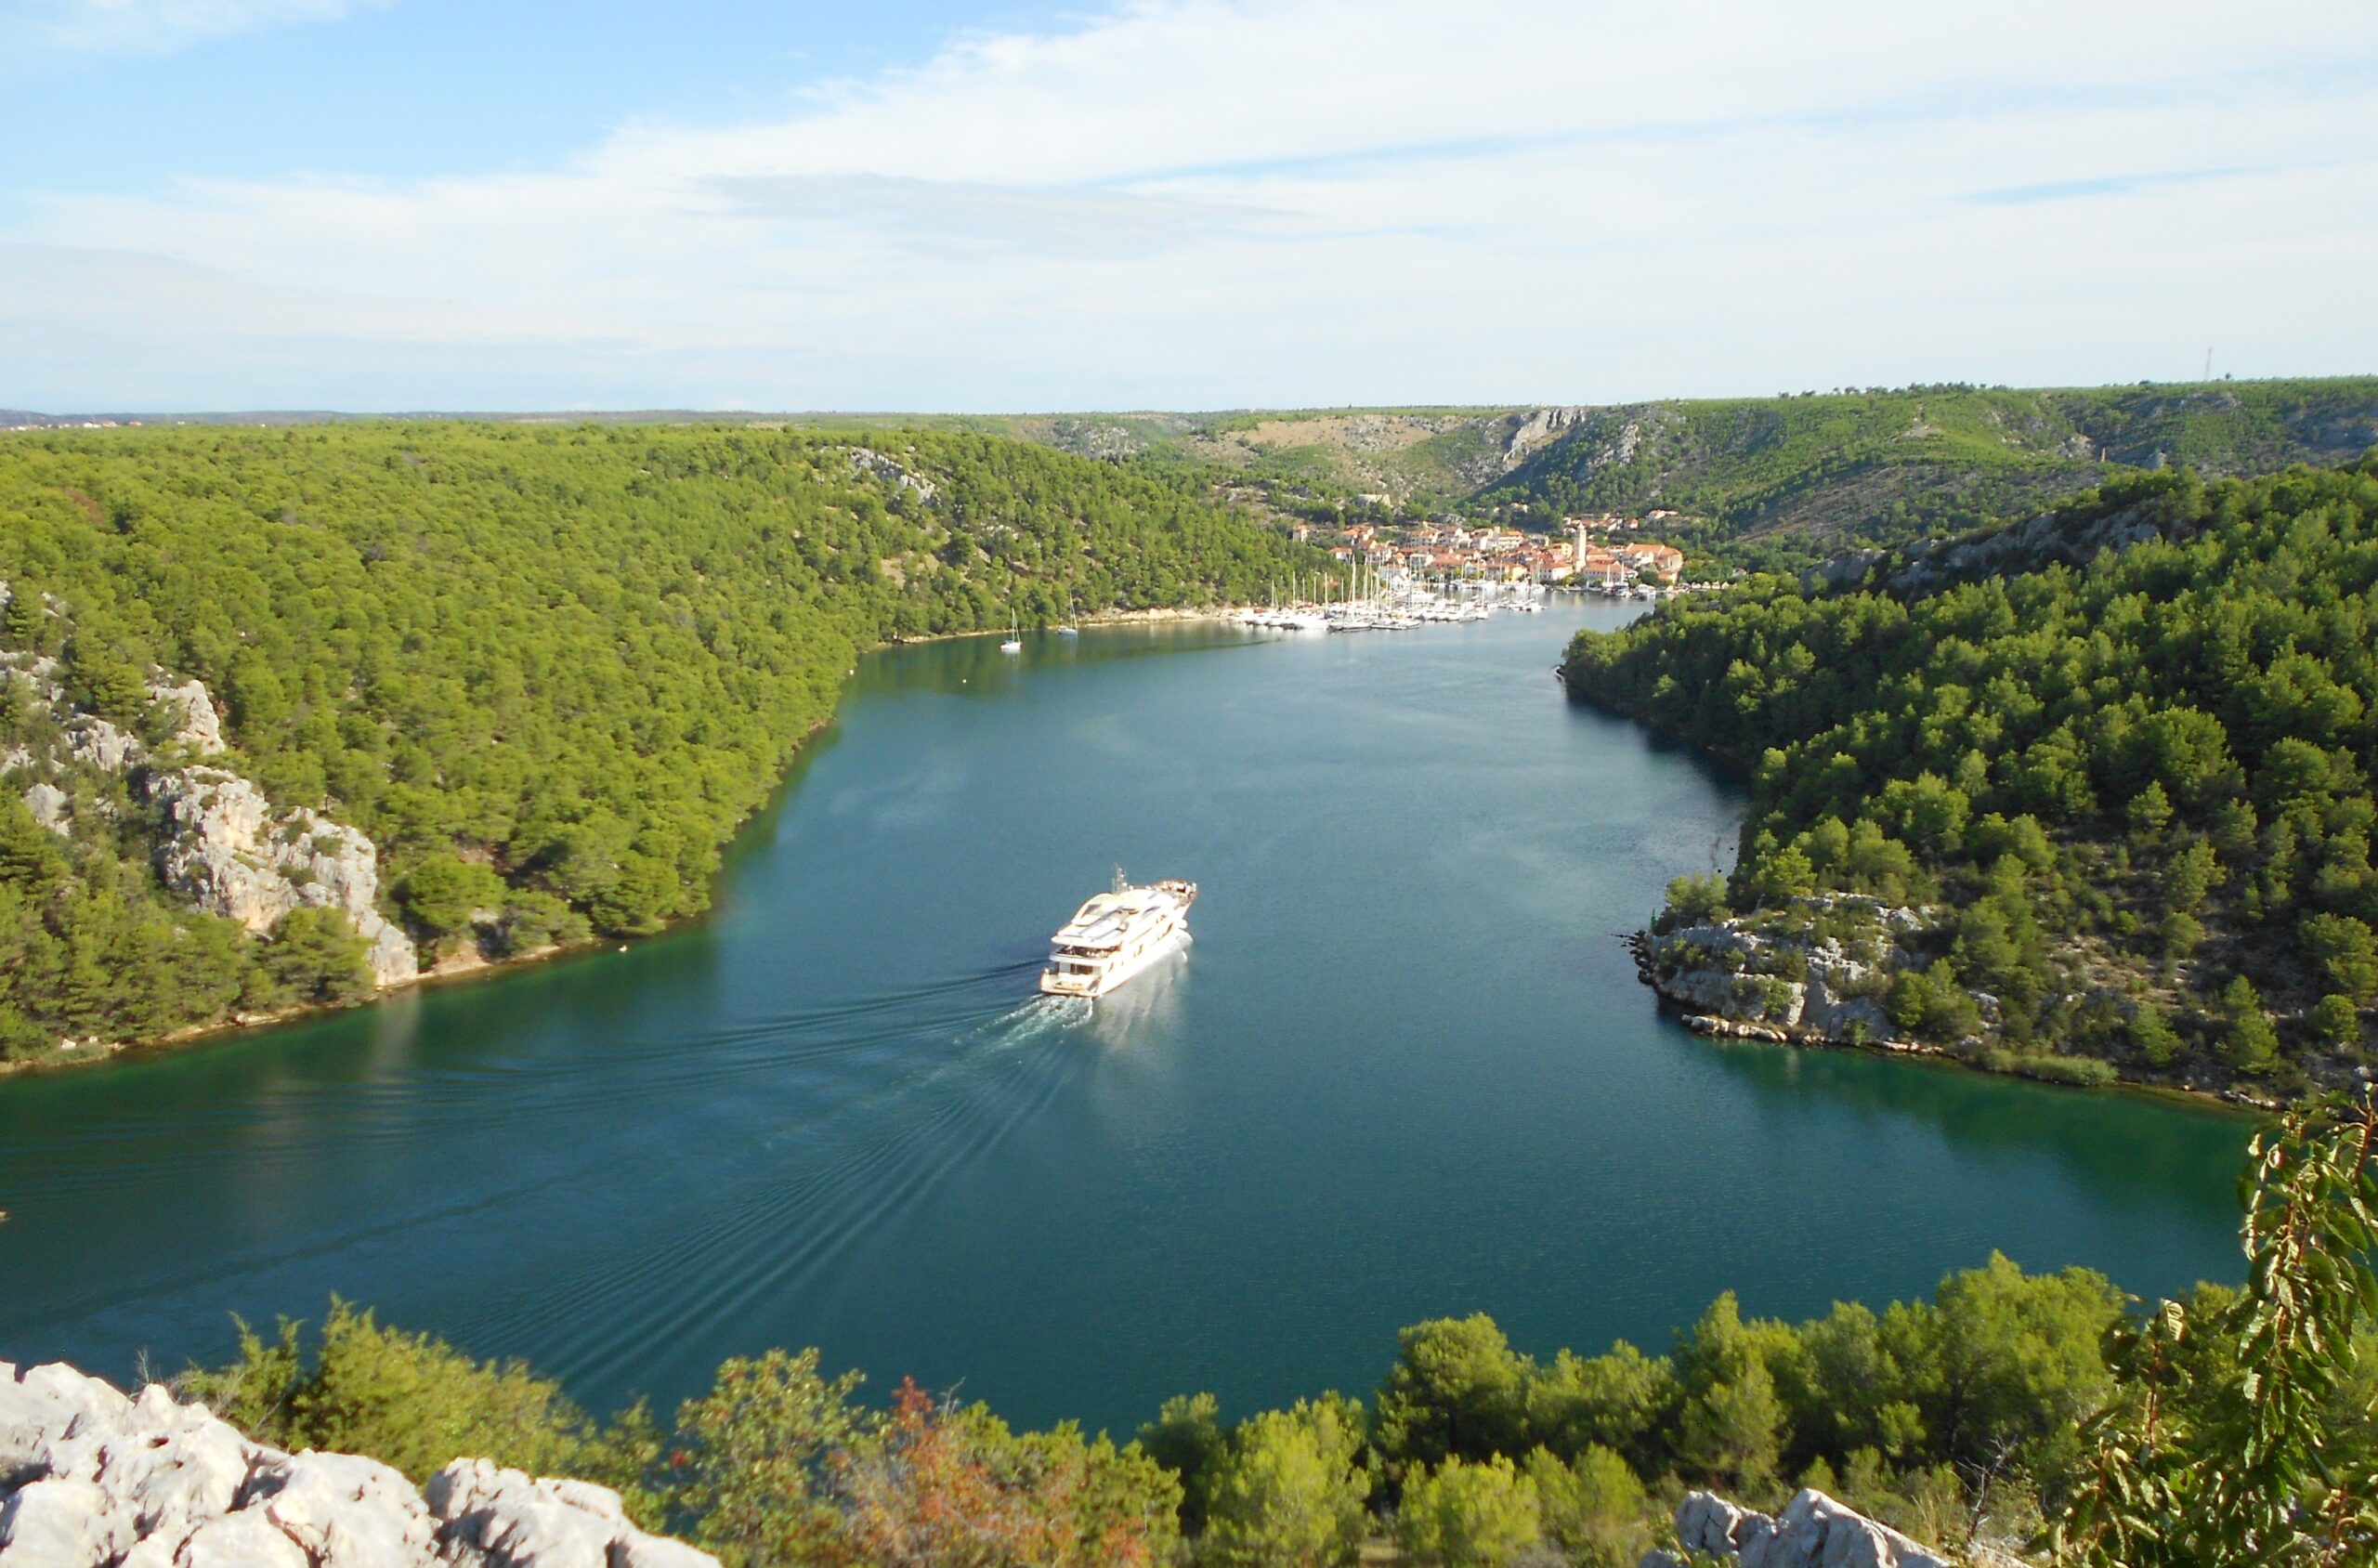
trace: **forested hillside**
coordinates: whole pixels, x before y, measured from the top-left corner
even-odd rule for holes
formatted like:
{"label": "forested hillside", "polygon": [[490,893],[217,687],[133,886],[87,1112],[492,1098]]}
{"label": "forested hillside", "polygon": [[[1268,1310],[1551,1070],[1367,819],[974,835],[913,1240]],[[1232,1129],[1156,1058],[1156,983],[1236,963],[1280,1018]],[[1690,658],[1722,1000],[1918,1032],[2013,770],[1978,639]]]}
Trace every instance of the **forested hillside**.
{"label": "forested hillside", "polygon": [[[853,440],[886,425],[951,435],[1000,435],[1092,459],[1192,473],[1216,493],[1243,495],[1281,512],[1313,517],[1456,512],[1542,528],[1567,515],[1668,509],[1684,515],[1662,524],[1663,538],[1752,566],[1799,567],[1837,550],[1970,528],[2040,507],[2132,470],[2184,465],[2209,476],[2253,477],[2299,463],[2347,462],[2378,442],[2378,376],[2059,389],[2010,389],[1952,385],[1601,405],[1416,407],[928,416],[626,414],[599,416],[608,424],[731,420],[753,429],[791,427]],[[201,416],[353,422],[344,415]]]}
{"label": "forested hillside", "polygon": [[1874,587],[1810,598],[1792,581],[1769,578],[1711,602],[1673,602],[1622,633],[1577,636],[1563,669],[1573,696],[1636,717],[1751,770],[1752,804],[1730,884],[1681,883],[1659,929],[1678,933],[1734,913],[1731,936],[1693,938],[1769,978],[1779,1008],[1816,965],[1830,965],[1830,985],[1880,1004],[1897,1029],[2014,1067],[2086,1078],[2121,1076],[2283,1093],[2347,1078],[2369,1059],[2378,978],[2378,881],[2371,862],[2378,732],[2378,454],[2348,467],[2207,484],[2184,472],[2136,477],[2078,499],[2045,532],[2139,541],[2087,562],[1960,578],[1909,568]]}
{"label": "forested hillside", "polygon": [[[359,829],[378,850],[378,905],[432,956],[473,946],[500,957],[599,932],[637,933],[703,907],[723,843],[764,798],[801,738],[827,717],[858,650],[882,640],[1249,596],[1308,559],[1276,531],[1214,505],[1199,482],[964,432],[780,434],[750,429],[379,424],[39,434],[0,439],[0,1052],[23,1053],[63,1037],[147,1038],[186,1024],[370,988],[350,920],[309,908],[252,941],[169,889],[157,863],[176,820],[223,808],[243,777],[262,787],[265,832],[294,843],[292,877],[369,876],[371,868],[332,843],[331,824]],[[196,774],[185,703],[163,689],[195,679],[221,711],[223,751]],[[216,868],[216,881],[252,872],[244,846]],[[178,809],[159,780],[189,777]]]}
{"label": "forested hillside", "polygon": [[1522,500],[1560,515],[1668,507],[1705,520],[1705,527],[1667,530],[1687,546],[1727,546],[1770,564],[1794,564],[1839,549],[1969,528],[2041,506],[2127,469],[2185,465],[2210,476],[2256,476],[2298,462],[2346,462],[2378,442],[2378,378],[2029,391],[1944,385],[1744,399],[1673,401],[1581,411],[1574,428],[1485,490],[1481,501]]}

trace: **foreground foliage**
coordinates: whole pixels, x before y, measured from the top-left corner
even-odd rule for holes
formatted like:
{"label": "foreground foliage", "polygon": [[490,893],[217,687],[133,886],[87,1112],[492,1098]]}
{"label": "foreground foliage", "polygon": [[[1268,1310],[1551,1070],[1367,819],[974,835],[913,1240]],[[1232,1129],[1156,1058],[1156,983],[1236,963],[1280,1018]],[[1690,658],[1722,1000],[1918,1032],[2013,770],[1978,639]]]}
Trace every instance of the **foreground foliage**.
{"label": "foreground foliage", "polygon": [[2084,571],[2058,565],[1919,590],[1874,589],[1812,597],[1774,578],[1706,604],[1676,603],[1619,634],[1579,635],[1564,666],[1571,690],[1750,768],[1752,804],[1731,883],[1686,882],[1672,893],[1671,923],[1733,910],[1808,925],[1812,895],[1855,895],[1938,909],[1885,998],[1892,1019],[1914,1036],[2010,1052],[2007,1065],[2088,1058],[2131,1076],[2292,1090],[2345,1078],[2367,1058],[2378,990],[2378,875],[2370,859],[2378,797],[2378,458],[2354,466],[2206,485],[2185,474],[2142,477],[2084,497],[2059,516],[2066,530],[2113,521],[2153,529],[2150,541],[2097,555]]}
{"label": "foreground foliage", "polygon": [[[264,431],[227,427],[18,436],[0,442],[0,650],[52,658],[80,707],[157,740],[173,727],[144,688],[152,670],[203,681],[225,712],[229,767],[261,783],[277,808],[311,807],[364,830],[380,849],[384,901],[432,954],[474,943],[498,957],[601,933],[638,934],[704,907],[724,843],[770,791],[801,739],[828,717],[858,650],[881,641],[1067,619],[1077,614],[1250,597],[1309,557],[1278,532],[1211,503],[1197,481],[960,432],[787,434],[748,429],[373,424]],[[150,863],[163,823],[137,779],[65,758],[56,723],[18,681],[0,681],[0,1058],[66,1037],[150,1038],[181,1025],[355,992],[356,954],[315,914],[261,944],[168,895]],[[73,802],[71,837],[46,833],[21,804],[26,763],[52,767]]]}
{"label": "foreground foliage", "polygon": [[1526,1357],[1483,1314],[1413,1326],[1371,1406],[1333,1393],[1224,1425],[1211,1395],[1175,1398],[1126,1446],[1065,1426],[1017,1434],[989,1412],[902,1384],[885,1411],[861,1404],[856,1375],[826,1376],[816,1350],[731,1360],[664,1435],[640,1405],[601,1427],[522,1366],[473,1363],[436,1339],[389,1331],[335,1303],[313,1354],[292,1325],[271,1341],[245,1334],[239,1362],[184,1380],[232,1421],[268,1442],[371,1452],[418,1476],[462,1454],[619,1485],[641,1522],[686,1534],[738,1568],[787,1564],[993,1565],[1196,1562],[1240,1568],[1341,1566],[1383,1537],[1417,1564],[1628,1567],[1666,1535],[1666,1516],[1685,1486],[1709,1486],[1757,1507],[1812,1484],[1918,1537],[1954,1549],[2026,1548],[2085,1568],[2378,1562],[2378,1281],[2369,1264],[2378,1228],[2378,1111],[2305,1109],[2256,1140],[2246,1193],[2245,1281],[2138,1312],[2094,1272],[2030,1275],[2004,1258],[1944,1279],[1931,1300],[1873,1310],[1849,1302],[1801,1325],[1745,1317],[1727,1294],[1656,1356],[1621,1342],[1601,1356]]}

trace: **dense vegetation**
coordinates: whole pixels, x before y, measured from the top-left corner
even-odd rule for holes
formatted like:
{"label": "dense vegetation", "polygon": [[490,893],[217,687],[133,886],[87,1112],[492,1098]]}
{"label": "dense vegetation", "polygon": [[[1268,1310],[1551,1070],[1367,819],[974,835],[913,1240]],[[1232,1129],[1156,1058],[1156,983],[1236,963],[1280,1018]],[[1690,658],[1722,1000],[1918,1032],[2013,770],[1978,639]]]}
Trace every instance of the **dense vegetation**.
{"label": "dense vegetation", "polygon": [[2080,498],[2058,526],[2150,525],[2149,541],[2097,555],[2084,571],[2056,565],[1900,594],[1886,587],[1817,596],[1772,577],[1711,602],[1676,602],[1617,634],[1580,634],[1564,666],[1571,690],[1750,768],[1752,804],[1730,884],[1694,879],[1674,890],[1669,923],[1734,909],[1766,930],[1799,928],[1871,949],[1879,934],[1825,894],[1939,908],[1887,981],[1889,1015],[1913,1035],[2051,1065],[2078,1054],[2132,1076],[2291,1091],[2348,1075],[2367,1059],[2378,987],[2378,878],[2371,860],[2378,732],[2378,455],[2349,467],[2206,485],[2184,472],[2138,477]]}
{"label": "dense vegetation", "polygon": [[1825,551],[1966,529],[2038,506],[2129,469],[2184,465],[2210,475],[2256,475],[2300,461],[2336,462],[2378,442],[2378,380],[2364,378],[2028,392],[1955,385],[1857,390],[1792,397],[1661,403],[1601,410],[1484,492],[1481,500],[1521,499],[1559,515],[1670,507],[1705,521],[1667,531],[1686,548],[1727,547],[1732,555],[1764,565],[1799,565]]}
{"label": "dense vegetation", "polygon": [[[79,706],[158,739],[173,728],[142,684],[154,670],[203,680],[226,710],[230,767],[260,782],[278,807],[311,807],[366,831],[381,851],[385,898],[426,947],[477,941],[501,956],[597,932],[636,934],[703,907],[723,843],[767,793],[803,737],[825,720],[859,648],[884,640],[1049,621],[1093,612],[1244,598],[1312,559],[1272,529],[1213,503],[1196,479],[968,433],[787,434],[749,429],[376,424],[258,430],[224,427],[24,435],[0,441],[0,581],[10,584],[0,649],[54,657]],[[65,759],[55,722],[20,681],[0,681],[0,756],[21,751],[0,795],[0,1056],[70,1036],[140,1039],[240,1010],[354,993],[358,947],[341,917],[309,911],[261,944],[176,904],[151,865],[160,824],[137,780]],[[35,772],[75,795],[70,839],[38,828],[19,798]]]}
{"label": "dense vegetation", "polygon": [[1657,1356],[1621,1342],[1601,1356],[1521,1356],[1484,1315],[1415,1325],[1369,1404],[1331,1393],[1225,1424],[1210,1395],[1175,1398],[1124,1447],[1069,1427],[1017,1434],[989,1412],[903,1385],[884,1410],[861,1403],[856,1376],[825,1376],[817,1351],[731,1360],[665,1431],[641,1405],[599,1427],[523,1365],[483,1364],[335,1304],[314,1348],[295,1325],[182,1384],[263,1441],[373,1454],[418,1479],[460,1454],[618,1485],[642,1522],[686,1533],[737,1568],[819,1562],[951,1566],[1194,1562],[1242,1568],[1352,1564],[1367,1541],[1393,1539],[1410,1563],[1484,1568],[1517,1562],[1632,1568],[1686,1486],[1707,1485],[1757,1506],[1810,1484],[1951,1549],[2050,1542],[2059,1561],[2111,1566],[2377,1561],[2378,1352],[2372,1116],[2366,1109],[2304,1113],[2254,1144],[2243,1288],[2212,1286],[2138,1315],[2095,1273],[2029,1275],[2003,1258],[1944,1280],[1931,1300],[1873,1310],[1847,1302],[1803,1325],[1744,1318],[1729,1294]]}
{"label": "dense vegetation", "polygon": [[2339,462],[2378,441],[2378,378],[2335,379],[2021,391],[1958,385],[1852,389],[1733,399],[1683,399],[1563,411],[1548,437],[1525,409],[1377,409],[1020,418],[1007,422],[1015,434],[1096,456],[1130,453],[1219,470],[1282,512],[1314,518],[1371,516],[1368,495],[1386,494],[1404,511],[1457,512],[1539,529],[1559,516],[1671,508],[1687,519],[1663,523],[1661,535],[1701,557],[1763,567],[1801,566],[1826,551],[1964,529],[2041,506],[2130,470],[2184,465],[2210,475],[2253,476],[2301,462]]}

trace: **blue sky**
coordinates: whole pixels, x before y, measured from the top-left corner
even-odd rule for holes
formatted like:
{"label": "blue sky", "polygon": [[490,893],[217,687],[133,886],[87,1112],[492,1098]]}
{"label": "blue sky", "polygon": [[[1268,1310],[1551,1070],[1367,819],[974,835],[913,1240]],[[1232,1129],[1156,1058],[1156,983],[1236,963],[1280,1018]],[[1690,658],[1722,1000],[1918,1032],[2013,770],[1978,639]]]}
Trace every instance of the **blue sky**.
{"label": "blue sky", "polygon": [[[398,178],[489,172],[556,161],[636,117],[706,124],[781,114],[804,86],[926,61],[957,32],[1055,25],[1072,12],[1047,6],[960,4],[958,0],[866,0],[866,4],[768,6],[698,0],[669,6],[544,0],[391,0],[330,8],[230,4],[179,8],[221,19],[221,33],[135,20],[142,10],[174,13],[176,7],[123,7],[124,35],[103,44],[46,45],[32,27],[0,28],[0,124],[9,146],[43,148],[36,182],[94,191],[137,191],[174,173],[265,178],[305,169]],[[60,20],[85,7],[33,1],[25,9]]]}
{"label": "blue sky", "polygon": [[1622,399],[1947,379],[2038,384],[2185,378],[2203,362],[2242,375],[2378,371],[2378,9],[2364,5],[2007,4],[1953,13],[1854,0],[1800,7],[1390,0],[1135,0],[1120,5],[456,4],[456,0],[10,0],[0,21],[0,405],[50,409],[735,407],[1002,410]]}

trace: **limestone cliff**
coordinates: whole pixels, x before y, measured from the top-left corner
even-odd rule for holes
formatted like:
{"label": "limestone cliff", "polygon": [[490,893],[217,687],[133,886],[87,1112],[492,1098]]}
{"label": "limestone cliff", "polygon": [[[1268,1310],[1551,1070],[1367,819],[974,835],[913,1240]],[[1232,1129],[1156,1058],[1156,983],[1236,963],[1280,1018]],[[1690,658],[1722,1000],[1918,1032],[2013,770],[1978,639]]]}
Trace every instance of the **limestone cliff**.
{"label": "limestone cliff", "polygon": [[538,1479],[477,1459],[457,1458],[418,1490],[396,1470],[366,1457],[310,1451],[289,1454],[252,1442],[200,1405],[178,1403],[164,1386],[151,1384],[136,1398],[60,1363],[23,1369],[0,1362],[0,1568],[719,1568],[715,1559],[680,1542],[647,1535],[630,1522],[615,1492],[582,1481]]}
{"label": "limestone cliff", "polygon": [[205,910],[238,921],[249,933],[265,934],[298,907],[332,908],[343,911],[368,946],[367,960],[382,987],[414,978],[420,966],[412,940],[377,910],[377,849],[364,834],[303,808],[277,815],[255,783],[218,767],[193,766],[150,774],[146,791],[163,811],[168,830],[159,847],[159,868],[167,884]]}
{"label": "limestone cliff", "polygon": [[[268,933],[289,912],[302,907],[338,908],[364,939],[373,977],[382,987],[412,980],[420,970],[414,944],[379,910],[378,850],[364,833],[306,808],[277,812],[256,784],[212,760],[229,752],[219,714],[204,683],[152,671],[146,683],[152,715],[142,724],[150,739],[77,705],[57,660],[34,652],[0,652],[0,687],[18,686],[47,722],[46,744],[20,744],[0,754],[0,785],[18,794],[39,824],[63,838],[76,835],[76,781],[98,775],[122,780],[157,811],[152,852],[165,886],[205,911],[233,919],[252,934]],[[0,608],[10,602],[6,585],[0,583]],[[88,809],[112,811],[102,801]]]}

